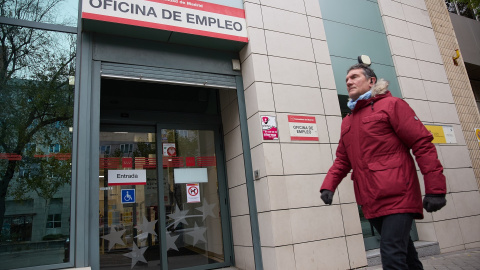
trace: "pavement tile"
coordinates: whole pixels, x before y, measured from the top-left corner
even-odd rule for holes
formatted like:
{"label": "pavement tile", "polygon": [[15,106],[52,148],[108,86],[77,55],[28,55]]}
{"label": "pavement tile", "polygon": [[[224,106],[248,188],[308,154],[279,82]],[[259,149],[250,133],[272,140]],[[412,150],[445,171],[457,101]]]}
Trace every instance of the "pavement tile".
{"label": "pavement tile", "polygon": [[[424,267],[424,270],[480,270],[480,248],[476,248],[460,251],[458,251],[420,258]],[[373,266],[369,267],[360,268],[359,270],[379,270],[383,268],[380,266]]]}

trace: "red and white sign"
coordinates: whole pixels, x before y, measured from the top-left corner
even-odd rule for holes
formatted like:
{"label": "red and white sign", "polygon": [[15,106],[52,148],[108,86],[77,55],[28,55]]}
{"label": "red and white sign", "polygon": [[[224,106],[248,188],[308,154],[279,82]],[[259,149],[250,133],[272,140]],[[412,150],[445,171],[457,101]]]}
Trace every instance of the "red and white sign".
{"label": "red and white sign", "polygon": [[201,1],[191,0],[83,0],[82,7],[82,18],[87,19],[145,27],[177,32],[211,37],[244,42],[248,42],[246,26],[245,13],[243,9],[220,5]]}
{"label": "red and white sign", "polygon": [[288,115],[288,119],[290,130],[291,140],[310,141],[319,141],[317,128],[316,121],[315,117],[307,116],[292,115]]}
{"label": "red and white sign", "polygon": [[263,135],[263,140],[278,140],[278,130],[275,116],[261,116],[262,131]]}
{"label": "red and white sign", "polygon": [[176,150],[175,143],[163,143],[163,156],[168,156],[172,157],[176,156]]}
{"label": "red and white sign", "polygon": [[187,196],[187,203],[197,203],[201,202],[200,199],[200,188],[198,183],[194,183],[196,184],[186,184]]}
{"label": "red and white sign", "polygon": [[108,173],[108,184],[109,186],[118,185],[146,185],[146,170],[109,170]]}

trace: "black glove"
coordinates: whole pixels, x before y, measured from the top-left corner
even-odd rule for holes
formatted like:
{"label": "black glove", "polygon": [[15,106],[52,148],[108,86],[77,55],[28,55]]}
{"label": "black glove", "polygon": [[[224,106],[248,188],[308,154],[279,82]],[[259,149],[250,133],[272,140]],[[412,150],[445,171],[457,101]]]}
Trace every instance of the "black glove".
{"label": "black glove", "polygon": [[322,189],[324,190],[321,190],[321,198],[325,204],[330,205],[332,204],[332,201],[334,193],[331,191],[326,189]]}
{"label": "black glove", "polygon": [[445,198],[445,194],[426,194],[424,199],[423,202],[423,208],[428,212],[434,212],[439,210],[446,205],[447,202]]}

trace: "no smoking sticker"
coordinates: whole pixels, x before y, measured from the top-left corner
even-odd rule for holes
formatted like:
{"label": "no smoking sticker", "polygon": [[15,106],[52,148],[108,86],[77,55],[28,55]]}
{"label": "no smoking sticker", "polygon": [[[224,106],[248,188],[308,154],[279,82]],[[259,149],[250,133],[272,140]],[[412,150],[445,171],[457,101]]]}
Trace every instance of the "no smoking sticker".
{"label": "no smoking sticker", "polygon": [[176,156],[176,150],[175,143],[163,143],[163,156],[173,157]]}
{"label": "no smoking sticker", "polygon": [[198,183],[194,183],[196,184],[186,184],[187,198],[187,203],[199,203],[200,201],[200,188]]}

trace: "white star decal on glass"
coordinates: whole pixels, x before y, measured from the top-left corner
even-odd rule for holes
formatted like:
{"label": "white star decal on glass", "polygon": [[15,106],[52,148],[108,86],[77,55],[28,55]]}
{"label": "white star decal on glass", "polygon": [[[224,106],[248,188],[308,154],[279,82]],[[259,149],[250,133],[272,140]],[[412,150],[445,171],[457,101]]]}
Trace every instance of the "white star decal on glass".
{"label": "white star decal on glass", "polygon": [[185,218],[189,210],[185,210],[181,211],[178,206],[179,205],[176,205],[175,212],[171,214],[167,215],[169,217],[173,219],[174,219],[174,224],[181,223],[188,225],[188,223]]}
{"label": "white star decal on glass", "polygon": [[215,218],[215,216],[213,212],[213,208],[215,207],[215,204],[208,204],[208,203],[205,199],[201,207],[198,207],[196,208],[197,210],[202,212],[203,214],[203,220],[204,220],[209,216],[211,216]]}
{"label": "white star decal on glass", "polygon": [[108,250],[110,250],[115,246],[113,245],[118,244],[124,246],[125,246],[125,244],[121,238],[124,233],[127,230],[116,231],[116,229],[112,227],[111,229],[111,233],[107,235],[100,237],[102,238],[109,241],[109,245]]}
{"label": "white star decal on glass", "polygon": [[136,236],[136,238],[144,239],[149,235],[147,234],[157,235],[155,231],[155,225],[157,221],[158,220],[156,220],[149,222],[145,216],[144,215],[142,224],[140,225],[135,226],[135,227],[137,230],[141,230],[142,233],[141,234]]}
{"label": "white star decal on glass", "polygon": [[193,245],[194,246],[196,245],[198,241],[202,241],[202,242],[206,243],[206,238],[205,240],[204,233],[205,233],[207,229],[204,227],[199,227],[198,228],[197,223],[195,223],[193,231],[189,232],[186,233],[186,234],[191,236],[194,238]]}
{"label": "white star decal on glass", "polygon": [[143,254],[146,250],[149,247],[143,247],[139,249],[135,243],[133,243],[132,247],[132,251],[129,253],[123,255],[132,259],[131,268],[133,268],[138,261],[140,261],[146,263],[148,263],[147,262]]}
{"label": "white star decal on glass", "polygon": [[172,236],[170,232],[169,234],[167,231],[166,236],[167,248],[167,252],[169,249],[173,249],[178,251],[178,249],[175,243],[176,240],[179,236],[180,235]]}

